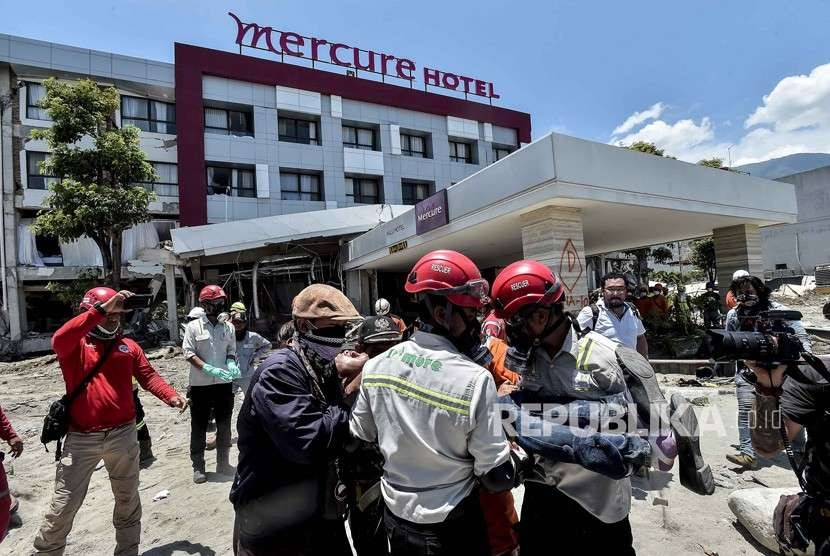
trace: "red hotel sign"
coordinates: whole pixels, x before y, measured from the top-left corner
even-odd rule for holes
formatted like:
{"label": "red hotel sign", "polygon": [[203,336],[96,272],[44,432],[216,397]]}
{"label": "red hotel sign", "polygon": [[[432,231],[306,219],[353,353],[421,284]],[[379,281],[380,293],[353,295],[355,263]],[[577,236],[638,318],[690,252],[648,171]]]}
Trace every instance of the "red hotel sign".
{"label": "red hotel sign", "polygon": [[[314,37],[306,37],[293,32],[280,31],[269,27],[262,27],[255,23],[244,23],[235,14],[228,12],[237,24],[236,45],[265,50],[280,55],[287,55],[326,63],[401,79],[411,82],[416,80],[417,65],[411,60],[388,54],[365,50],[342,43],[332,42]],[[465,76],[424,67],[421,73],[424,84],[492,99],[501,98],[495,93],[493,83]]]}

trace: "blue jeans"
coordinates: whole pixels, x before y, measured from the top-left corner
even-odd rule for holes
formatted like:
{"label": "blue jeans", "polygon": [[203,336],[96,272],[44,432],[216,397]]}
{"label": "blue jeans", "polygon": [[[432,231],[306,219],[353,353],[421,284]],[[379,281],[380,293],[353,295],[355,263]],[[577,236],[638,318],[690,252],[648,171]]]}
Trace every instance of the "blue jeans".
{"label": "blue jeans", "polygon": [[[578,464],[589,470],[617,479],[627,476],[631,464],[644,464],[648,459],[651,452],[648,440],[633,435],[600,433],[592,432],[561,424],[545,422],[543,418],[522,410],[508,395],[498,399],[501,404],[511,405],[518,410],[513,424],[516,434],[513,440],[526,451],[553,461]],[[573,402],[579,407],[574,412],[581,415],[590,410],[589,406],[603,402],[578,400]],[[525,435],[521,434],[525,430],[539,433]]]}
{"label": "blue jeans", "polygon": [[735,376],[736,394],[738,405],[738,425],[740,452],[754,458],[755,455],[751,440],[750,415],[752,411],[755,398],[755,392],[754,385],[743,378],[741,371],[739,369]]}

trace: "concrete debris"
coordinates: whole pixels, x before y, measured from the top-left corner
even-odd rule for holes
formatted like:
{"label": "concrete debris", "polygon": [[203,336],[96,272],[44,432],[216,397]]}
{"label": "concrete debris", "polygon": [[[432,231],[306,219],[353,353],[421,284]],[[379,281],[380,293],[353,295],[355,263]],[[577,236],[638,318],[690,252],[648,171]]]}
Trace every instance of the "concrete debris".
{"label": "concrete debris", "polygon": [[[778,544],[773,529],[773,514],[781,495],[796,494],[800,489],[791,487],[774,489],[768,488],[755,488],[738,490],[729,495],[728,500],[729,508],[754,539],[766,548],[776,553],[780,553]],[[806,553],[813,554],[812,550]]]}
{"label": "concrete debris", "polygon": [[701,397],[696,397],[690,400],[690,404],[702,407],[708,406],[710,405],[710,401],[708,397],[709,396],[699,396]]}

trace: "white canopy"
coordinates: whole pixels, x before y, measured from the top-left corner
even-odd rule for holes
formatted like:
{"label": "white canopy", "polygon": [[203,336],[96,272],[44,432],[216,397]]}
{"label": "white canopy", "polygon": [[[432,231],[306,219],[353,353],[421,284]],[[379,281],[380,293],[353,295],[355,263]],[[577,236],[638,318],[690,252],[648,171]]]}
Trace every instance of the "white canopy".
{"label": "white canopy", "polygon": [[409,206],[384,204],[380,205],[360,205],[342,208],[290,214],[199,226],[172,229],[173,252],[183,258],[217,255],[262,247],[275,244],[311,238],[340,236],[363,233],[413,208]]}

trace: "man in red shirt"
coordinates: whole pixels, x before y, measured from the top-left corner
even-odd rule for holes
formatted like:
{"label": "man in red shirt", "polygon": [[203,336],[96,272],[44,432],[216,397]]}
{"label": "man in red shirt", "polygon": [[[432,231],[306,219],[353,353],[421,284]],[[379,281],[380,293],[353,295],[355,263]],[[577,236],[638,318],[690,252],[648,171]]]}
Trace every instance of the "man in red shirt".
{"label": "man in red shirt", "polygon": [[[0,542],[1,544],[8,527],[13,504],[13,500],[9,490],[5,470],[2,462],[4,458],[4,453],[0,451]],[[17,434],[0,407],[0,439],[5,441],[9,444],[11,456],[15,458],[20,456],[23,450],[23,442]]]}
{"label": "man in red shirt", "polygon": [[172,407],[184,408],[187,402],[150,365],[142,349],[132,340],[121,336],[121,323],[125,300],[133,295],[130,291],[117,292],[109,288],[100,287],[87,291],[80,305],[81,313],[63,325],[53,336],[52,345],[58,359],[68,393],[72,392],[94,368],[101,357],[105,357],[104,363],[69,408],[69,430],[63,448],[63,454],[57,466],[54,497],[33,545],[37,554],[62,555],[76,514],[85,498],[90,479],[98,462],[103,459],[115,499],[113,522],[116,532],[115,555],[137,555],[141,530],[141,505],[138,491],[139,477],[139,455],[132,388],[132,376],[145,389]]}

